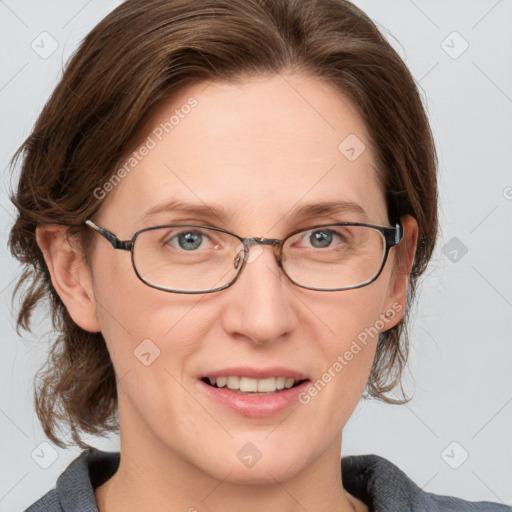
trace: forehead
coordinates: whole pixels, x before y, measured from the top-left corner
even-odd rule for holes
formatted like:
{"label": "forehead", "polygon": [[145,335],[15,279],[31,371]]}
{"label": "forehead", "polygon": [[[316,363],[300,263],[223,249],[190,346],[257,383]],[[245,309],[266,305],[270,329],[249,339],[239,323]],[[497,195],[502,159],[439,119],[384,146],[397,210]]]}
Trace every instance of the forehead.
{"label": "forehead", "polygon": [[373,155],[366,129],[355,108],[344,96],[327,84],[310,77],[289,74],[268,77],[248,78],[235,84],[217,81],[197,83],[179,92],[157,110],[148,124],[140,145],[135,148],[136,155],[128,155],[125,176],[108,194],[99,213],[108,217],[111,226],[123,219],[132,229],[151,224],[150,220],[163,221],[167,213],[149,215],[148,211],[176,201],[194,203],[203,207],[217,205],[233,230],[237,219],[262,230],[268,229],[300,206],[329,202],[348,202],[358,204],[366,211],[368,221],[378,223],[386,222],[384,195],[378,182]]}

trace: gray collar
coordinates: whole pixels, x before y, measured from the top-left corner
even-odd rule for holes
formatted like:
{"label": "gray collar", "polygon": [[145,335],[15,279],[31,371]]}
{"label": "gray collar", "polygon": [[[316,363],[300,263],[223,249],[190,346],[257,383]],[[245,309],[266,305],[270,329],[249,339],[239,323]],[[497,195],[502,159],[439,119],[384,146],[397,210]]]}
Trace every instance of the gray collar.
{"label": "gray collar", "polygon": [[[348,492],[367,504],[371,512],[511,512],[511,508],[506,505],[488,502],[470,502],[455,497],[435,495],[424,491],[405,475],[400,469],[387,459],[376,455],[343,456],[341,462],[343,485]],[[105,452],[90,448],[73,461],[58,479],[56,488],[50,491],[25,512],[98,512],[94,494],[94,489],[109,479],[118,469],[121,455],[117,452]]]}

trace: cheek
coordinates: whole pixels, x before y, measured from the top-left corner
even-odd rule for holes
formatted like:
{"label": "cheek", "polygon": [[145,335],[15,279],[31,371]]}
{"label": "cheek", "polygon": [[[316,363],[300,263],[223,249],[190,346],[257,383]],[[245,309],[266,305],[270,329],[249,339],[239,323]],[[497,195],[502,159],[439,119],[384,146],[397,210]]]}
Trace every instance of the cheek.
{"label": "cheek", "polygon": [[[388,282],[383,274],[382,279],[362,288],[340,292],[336,298],[323,297],[321,302],[316,301],[316,308],[312,304],[310,309],[316,313],[310,317],[310,326],[316,325],[317,333],[311,332],[312,339],[316,339],[319,363],[315,365],[316,380],[313,384],[314,389],[303,398],[305,402],[327,390],[324,397],[332,402],[356,405],[366,385],[374,360],[380,333],[390,328],[391,320],[385,316],[385,308]],[[352,410],[350,406],[336,409],[341,415]]]}
{"label": "cheek", "polygon": [[98,320],[118,375],[123,375],[129,370],[141,371],[148,359],[147,352],[151,362],[172,349],[173,360],[182,360],[191,352],[203,338],[207,328],[205,316],[199,315],[201,296],[166,293],[147,286],[138,279],[132,267],[129,253],[120,253],[113,256],[107,253],[103,264],[94,271],[94,292]]}
{"label": "cheek", "polygon": [[[126,426],[128,417],[133,431],[158,430],[161,423],[170,426],[174,432],[180,431],[199,436],[202,429],[212,428],[200,407],[189,397],[190,379],[187,371],[194,356],[201,348],[207,336],[209,321],[200,310],[197,297],[166,294],[140,284],[145,288],[125,294],[122,301],[110,290],[103,290],[101,296],[106,305],[102,313],[101,325],[118,381],[119,410]],[[193,424],[183,416],[184,410],[196,420]],[[161,432],[161,436],[169,435]]]}
{"label": "cheek", "polygon": [[304,343],[304,350],[308,350],[308,361],[312,361],[312,383],[298,396],[300,404],[296,417],[308,425],[307,432],[318,441],[320,449],[336,441],[360,400],[366,386],[374,360],[379,334],[375,326],[381,312],[383,287],[369,285],[363,288],[323,295],[312,296],[303,310],[309,313],[301,319],[301,329],[304,337],[308,340],[309,348]]}
{"label": "cheek", "polygon": [[387,329],[387,322],[383,322],[388,292],[387,286],[389,282],[386,275],[381,275],[382,279],[362,288],[332,293],[331,297],[326,295],[316,299],[316,306],[310,306],[313,311],[318,311],[317,318],[317,325],[323,324],[328,334],[323,342],[326,348],[333,351],[349,347],[353,339],[371,345],[376,343],[379,332]]}

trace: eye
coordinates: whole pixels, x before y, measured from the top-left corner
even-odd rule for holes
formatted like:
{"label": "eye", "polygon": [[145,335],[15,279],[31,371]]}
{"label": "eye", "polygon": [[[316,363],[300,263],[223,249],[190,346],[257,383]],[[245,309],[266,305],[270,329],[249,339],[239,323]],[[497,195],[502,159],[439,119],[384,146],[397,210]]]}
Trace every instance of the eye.
{"label": "eye", "polygon": [[345,242],[346,238],[343,233],[341,233],[332,229],[323,228],[310,231],[304,232],[304,239],[309,243],[305,245],[312,247],[316,249],[320,249],[332,247],[336,242],[341,243]]}
{"label": "eye", "polygon": [[194,251],[200,248],[205,249],[210,248],[208,242],[211,242],[210,238],[207,233],[200,230],[188,230],[170,234],[165,239],[165,244],[173,248],[188,251]]}
{"label": "eye", "polygon": [[313,247],[318,248],[322,248],[327,247],[331,244],[333,239],[333,235],[332,231],[328,230],[318,230],[311,233],[309,237],[309,241]]}
{"label": "eye", "polygon": [[187,250],[193,250],[198,248],[201,244],[203,240],[203,235],[198,232],[190,232],[186,233],[180,233],[177,237],[177,242],[180,248]]}

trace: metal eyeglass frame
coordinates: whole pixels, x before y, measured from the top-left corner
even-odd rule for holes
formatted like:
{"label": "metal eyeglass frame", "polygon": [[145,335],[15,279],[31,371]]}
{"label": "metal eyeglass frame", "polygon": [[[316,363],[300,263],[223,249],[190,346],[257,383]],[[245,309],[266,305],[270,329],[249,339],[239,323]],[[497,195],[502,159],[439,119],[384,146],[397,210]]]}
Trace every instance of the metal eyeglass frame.
{"label": "metal eyeglass frame", "polygon": [[[114,249],[129,251],[133,268],[138,278],[145,284],[150,287],[171,293],[197,294],[217,292],[232,286],[236,281],[241,273],[249,254],[250,247],[257,244],[272,246],[278,265],[291,283],[302,288],[319,291],[341,291],[363,287],[372,283],[380,276],[388,257],[389,250],[399,244],[403,237],[403,228],[399,220],[394,227],[388,227],[370,224],[353,222],[343,222],[326,224],[299,229],[290,233],[283,239],[275,239],[260,237],[255,238],[251,237],[242,238],[234,233],[218,227],[190,224],[170,224],[147,227],[136,231],[130,240],[122,240],[108,230],[97,225],[92,220],[86,219],[85,224],[100,234],[109,241]],[[238,239],[244,247],[244,254],[241,265],[233,279],[223,286],[207,290],[192,291],[184,290],[176,290],[152,284],[145,280],[139,273],[134,261],[134,247],[137,237],[143,232],[167,227],[189,227],[203,229],[208,229],[228,234]],[[381,233],[385,241],[385,251],[382,263],[374,277],[360,284],[341,288],[320,288],[303,285],[293,280],[287,273],[282,265],[282,248],[287,239],[300,232],[318,229],[330,226],[362,226],[375,229]]]}

